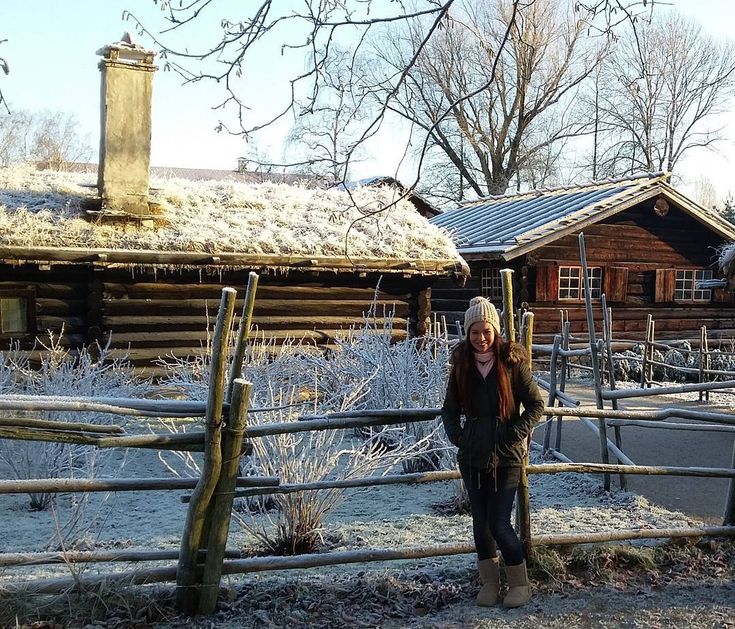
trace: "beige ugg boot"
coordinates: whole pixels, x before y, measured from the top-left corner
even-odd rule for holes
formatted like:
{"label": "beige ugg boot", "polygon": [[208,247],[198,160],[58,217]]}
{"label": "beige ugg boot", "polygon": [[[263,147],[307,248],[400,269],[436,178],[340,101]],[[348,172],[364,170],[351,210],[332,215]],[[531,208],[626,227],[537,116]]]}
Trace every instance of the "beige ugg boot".
{"label": "beige ugg boot", "polygon": [[482,583],[482,586],[477,596],[476,601],[477,605],[482,606],[494,606],[498,601],[500,582],[499,566],[498,557],[478,561],[478,567]]}
{"label": "beige ugg boot", "polygon": [[508,565],[505,566],[508,588],[508,592],[505,597],[503,603],[504,607],[509,608],[519,607],[524,605],[531,599],[531,589],[528,579],[525,560],[521,564],[512,566]]}

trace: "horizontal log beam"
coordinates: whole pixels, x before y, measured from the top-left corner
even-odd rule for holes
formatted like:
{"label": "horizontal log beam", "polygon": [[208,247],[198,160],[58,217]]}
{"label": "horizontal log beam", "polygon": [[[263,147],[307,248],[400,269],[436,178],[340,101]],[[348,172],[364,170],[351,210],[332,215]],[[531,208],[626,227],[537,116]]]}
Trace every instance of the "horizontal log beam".
{"label": "horizontal log beam", "polygon": [[226,252],[203,253],[199,252],[173,252],[150,250],[138,250],[86,248],[1,246],[0,259],[13,261],[54,262],[81,264],[92,264],[96,266],[122,265],[153,266],[165,265],[191,267],[239,267],[249,269],[272,268],[291,268],[299,270],[329,270],[353,272],[361,270],[379,273],[397,273],[411,275],[444,275],[456,273],[469,276],[469,269],[461,259],[391,259],[372,257],[351,258],[340,256],[287,256],[271,254],[249,254]]}
{"label": "horizontal log beam", "polygon": [[[121,297],[137,299],[153,297],[159,299],[165,296],[180,297],[187,294],[189,299],[208,299],[219,300],[223,284],[215,283],[179,283],[169,282],[162,278],[160,282],[119,283],[104,282],[104,293],[112,297]],[[375,297],[375,288],[360,286],[333,286],[322,284],[279,285],[264,283],[268,280],[261,280],[258,287],[258,297],[266,299],[290,298],[311,296],[329,299],[362,299],[370,303]],[[378,298],[399,301],[406,301],[412,297],[406,292],[395,293],[381,289]],[[237,288],[237,282],[231,284]]]}
{"label": "horizontal log beam", "polygon": [[166,416],[170,413],[174,416],[204,416],[207,402],[201,401],[171,400],[158,400],[123,398],[105,398],[52,396],[0,395],[0,410],[55,411],[96,412],[141,416]]}
{"label": "horizontal log beam", "polygon": [[697,383],[642,389],[638,388],[630,389],[602,390],[602,398],[608,400],[615,400],[638,397],[646,397],[656,395],[674,394],[678,393],[704,391],[711,391],[721,389],[735,388],[735,380],[728,380],[728,381]]}
{"label": "horizontal log beam", "polygon": [[527,474],[553,474],[569,472],[582,473],[596,473],[601,474],[612,473],[642,475],[661,475],[718,478],[735,478],[735,469],[728,468],[655,466],[591,463],[556,463],[552,464],[533,464],[526,467]]}
{"label": "horizontal log beam", "polygon": [[123,434],[125,430],[121,427],[116,425],[108,425],[59,421],[20,417],[6,417],[0,417],[0,427],[21,427],[53,430],[62,431],[80,431],[89,433],[112,434]]}
{"label": "horizontal log beam", "polygon": [[612,531],[605,531],[585,533],[557,534],[545,534],[532,537],[531,546],[547,546],[570,545],[645,539],[666,539],[735,536],[735,527],[729,526],[703,526],[696,527],[657,529],[620,529]]}
{"label": "horizontal log beam", "polygon": [[[295,328],[296,329],[320,326],[336,330],[353,326],[362,327],[366,320],[364,316],[333,316],[317,314],[313,315],[306,315],[296,314],[292,316],[259,316],[253,318],[253,324],[263,328],[268,328],[272,326]],[[207,317],[203,313],[199,315],[147,315],[144,319],[137,315],[115,315],[103,317],[103,322],[110,327],[130,326],[136,328],[155,328],[159,326],[176,325],[195,325],[202,328],[206,323]],[[407,318],[394,317],[390,319],[395,327],[401,327],[405,325]],[[386,317],[369,318],[369,321],[381,326],[390,320]],[[114,339],[122,339],[119,332],[112,330]],[[205,336],[207,331],[199,330],[200,336]],[[160,330],[154,333],[161,334]]]}
{"label": "horizontal log beam", "polygon": [[674,418],[695,420],[728,425],[735,425],[735,414],[693,410],[682,408],[668,408],[653,410],[626,410],[598,409],[594,407],[579,407],[573,408],[545,407],[542,414],[566,417],[589,417],[613,419],[635,419],[661,421]]}
{"label": "horizontal log beam", "polygon": [[[329,481],[323,481],[295,484],[283,484],[272,487],[260,487],[236,492],[235,497],[242,498],[257,495],[284,494],[306,491],[339,488],[348,488],[381,486],[397,484],[408,484],[423,483],[453,480],[461,478],[459,471],[453,470],[432,472],[388,475],[379,477],[370,477]],[[182,502],[189,503],[189,496],[182,496]]]}
{"label": "horizontal log beam", "polygon": [[[224,561],[222,574],[238,574],[278,570],[298,569],[357,563],[376,562],[471,554],[476,551],[473,543],[412,547],[400,549],[367,549],[306,555],[271,557],[258,557]],[[135,585],[176,581],[176,565],[145,570],[139,569],[122,573],[93,575],[9,583],[0,586],[0,595],[10,596],[18,594],[53,594],[106,585]],[[735,536],[735,527],[708,527],[704,526],[675,529],[633,529],[604,532],[540,535],[531,538],[531,546],[565,545],[634,539],[661,539],[686,537]]]}
{"label": "horizontal log beam", "polygon": [[[90,492],[123,492],[157,490],[186,490],[193,489],[197,482],[197,478],[141,478],[119,479],[81,479],[56,478],[46,479],[0,480],[0,494],[51,493]],[[259,477],[254,476],[237,478],[237,487],[277,487],[280,481],[278,477]]]}
{"label": "horizontal log beam", "polygon": [[[180,552],[176,550],[109,550],[42,552],[0,553],[0,567],[52,565],[57,564],[95,563],[106,562],[120,562],[133,563],[151,561],[177,560]],[[246,556],[243,552],[235,549],[225,550],[225,558],[242,558]],[[201,550],[199,557],[202,561],[206,556],[206,550]]]}
{"label": "horizontal log beam", "polygon": [[713,425],[691,424],[672,423],[664,421],[626,420],[616,419],[607,420],[607,424],[611,426],[627,426],[647,428],[687,431],[708,432],[735,433],[735,426],[721,426]]}

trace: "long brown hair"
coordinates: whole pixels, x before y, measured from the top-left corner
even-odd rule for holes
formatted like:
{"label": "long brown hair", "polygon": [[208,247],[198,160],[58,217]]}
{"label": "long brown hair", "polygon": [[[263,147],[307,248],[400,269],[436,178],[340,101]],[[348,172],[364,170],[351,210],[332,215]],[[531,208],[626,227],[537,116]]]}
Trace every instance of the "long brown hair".
{"label": "long brown hair", "polygon": [[[499,405],[499,420],[508,421],[515,411],[515,402],[511,382],[509,362],[510,346],[500,335],[495,333],[492,348],[496,358],[497,394]],[[471,402],[470,376],[475,360],[473,347],[466,337],[456,348],[453,355],[453,367],[452,375],[457,388],[458,397],[466,415],[472,413]]]}

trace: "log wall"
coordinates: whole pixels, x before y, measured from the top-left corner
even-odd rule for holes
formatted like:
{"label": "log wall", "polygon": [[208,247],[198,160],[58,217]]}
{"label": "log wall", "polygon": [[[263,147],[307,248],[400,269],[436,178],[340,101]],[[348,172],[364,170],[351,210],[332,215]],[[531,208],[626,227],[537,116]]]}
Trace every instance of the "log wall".
{"label": "log wall", "polygon": [[[207,341],[207,332],[212,327],[223,284],[238,288],[237,313],[241,312],[247,275],[243,273],[238,277],[223,277],[221,282],[205,278],[195,283],[192,277],[181,276],[179,281],[159,276],[155,282],[144,278],[134,281],[123,277],[105,278],[102,295],[102,326],[105,337],[111,335],[113,350],[119,355],[125,354],[136,364],[143,364],[162,356],[183,356],[200,354]],[[324,280],[311,277],[296,277],[290,274],[281,278],[261,277],[258,287],[253,318],[254,332],[280,343],[288,339],[321,345],[333,345],[338,335],[344,335],[351,326],[363,327],[364,317],[374,303],[376,278],[353,279],[340,275]],[[379,299],[375,301],[377,308],[376,322],[380,327],[393,312],[394,339],[405,338],[407,327],[416,326],[416,309],[417,291],[414,280],[397,281],[381,282]]]}
{"label": "log wall", "polygon": [[[82,266],[55,266],[48,270],[40,270],[34,265],[2,266],[1,288],[31,289],[35,295],[36,333],[17,339],[22,350],[32,350],[36,336],[46,343],[48,330],[58,337],[63,330],[62,343],[69,347],[78,347],[98,341],[102,345],[109,341],[113,356],[126,357],[137,367],[149,366],[160,357],[200,355],[205,346],[216,316],[223,285],[238,288],[237,315],[241,312],[248,272],[230,272],[209,276],[190,271],[147,272],[122,269],[94,269]],[[361,327],[365,324],[364,314],[376,305],[375,323],[381,328],[392,315],[394,340],[423,330],[419,316],[426,318],[426,306],[420,306],[419,297],[429,282],[428,278],[368,275],[305,272],[261,276],[257,292],[253,323],[256,332],[281,344],[287,339],[323,346],[333,346],[337,337],[346,334],[351,326]],[[8,336],[0,341],[7,349],[12,339]],[[377,285],[380,290],[378,299],[374,301]]]}
{"label": "log wall", "polygon": [[[689,215],[672,205],[665,217],[654,213],[652,200],[585,228],[584,233],[588,264],[605,268],[624,267],[628,270],[624,301],[608,302],[613,311],[613,333],[616,338],[638,340],[645,336],[646,315],[651,312],[656,323],[656,337],[661,338],[685,338],[698,339],[701,326],[706,325],[710,334],[716,338],[735,337],[735,306],[730,295],[719,295],[710,302],[656,302],[656,271],[662,269],[691,268],[712,269],[714,276],[718,275],[715,263],[716,250],[725,243],[721,238]],[[551,302],[534,300],[530,305],[536,314],[535,329],[540,342],[549,341],[560,328],[560,308],[565,311],[570,321],[572,333],[586,334],[586,317],[583,305],[564,300]],[[580,265],[578,235],[575,233],[534,251],[528,257],[537,272],[546,264],[563,265]],[[596,315],[596,328],[599,334],[601,327],[600,315]]]}
{"label": "log wall", "polygon": [[32,334],[19,337],[7,335],[0,336],[3,350],[8,348],[11,340],[16,341],[21,349],[28,350],[33,349],[37,336],[44,344],[49,341],[49,333],[58,338],[63,346],[78,346],[86,343],[89,305],[88,301],[90,274],[87,269],[66,269],[56,268],[45,271],[40,270],[34,265],[22,265],[18,266],[2,265],[0,269],[0,289],[23,289],[32,291],[34,305],[35,329]]}

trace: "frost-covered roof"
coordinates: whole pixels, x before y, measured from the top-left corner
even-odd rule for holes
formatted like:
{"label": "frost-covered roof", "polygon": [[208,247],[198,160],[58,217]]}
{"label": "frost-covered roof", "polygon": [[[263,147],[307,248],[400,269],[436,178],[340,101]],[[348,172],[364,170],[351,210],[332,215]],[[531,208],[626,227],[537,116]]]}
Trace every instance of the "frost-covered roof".
{"label": "frost-covered roof", "polygon": [[471,202],[433,218],[431,222],[452,232],[461,254],[469,256],[483,254],[510,259],[576,231],[636,204],[660,195],[674,202],[686,212],[723,237],[732,239],[735,234],[734,228],[717,214],[697,204],[680,193],[667,183],[669,175],[665,173],[645,173],[638,176],[495,197],[490,197]]}
{"label": "frost-covered roof", "polygon": [[418,214],[411,203],[396,200],[401,194],[388,187],[364,187],[348,193],[334,189],[324,190],[277,183],[246,184],[227,181],[196,182],[179,179],[151,180],[152,200],[161,205],[162,213],[154,227],[94,221],[85,213],[84,204],[97,196],[95,175],[41,171],[25,168],[0,169],[0,259],[62,260],[79,262],[99,260],[118,263],[147,264],[154,260],[159,264],[298,267],[346,269],[399,270],[408,273],[466,273],[466,267],[446,231],[433,225]]}

